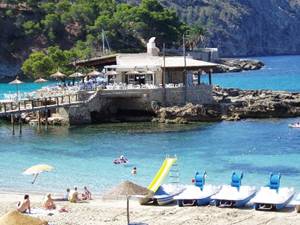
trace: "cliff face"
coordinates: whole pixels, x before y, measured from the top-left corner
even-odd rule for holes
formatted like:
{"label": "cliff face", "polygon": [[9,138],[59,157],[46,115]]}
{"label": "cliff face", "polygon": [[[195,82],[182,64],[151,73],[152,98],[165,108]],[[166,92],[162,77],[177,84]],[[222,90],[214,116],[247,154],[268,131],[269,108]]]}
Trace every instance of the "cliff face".
{"label": "cliff face", "polygon": [[294,54],[300,54],[300,0],[196,0],[189,0],[185,1],[181,0],[172,0],[170,1],[162,0],[163,4],[169,7],[174,7],[183,20],[191,24],[196,23],[201,24],[206,27],[207,31],[206,39],[202,45],[208,47],[218,47],[222,56],[240,56],[263,55]]}

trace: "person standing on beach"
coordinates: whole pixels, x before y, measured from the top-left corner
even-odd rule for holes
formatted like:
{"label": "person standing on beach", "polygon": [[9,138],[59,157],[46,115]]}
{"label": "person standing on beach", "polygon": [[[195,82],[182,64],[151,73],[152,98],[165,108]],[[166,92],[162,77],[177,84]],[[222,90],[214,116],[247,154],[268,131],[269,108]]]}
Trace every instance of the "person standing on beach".
{"label": "person standing on beach", "polygon": [[29,195],[27,194],[24,195],[24,199],[23,201],[18,203],[17,210],[22,213],[26,213],[27,209],[29,214],[30,212],[31,214],[31,209],[30,204]]}

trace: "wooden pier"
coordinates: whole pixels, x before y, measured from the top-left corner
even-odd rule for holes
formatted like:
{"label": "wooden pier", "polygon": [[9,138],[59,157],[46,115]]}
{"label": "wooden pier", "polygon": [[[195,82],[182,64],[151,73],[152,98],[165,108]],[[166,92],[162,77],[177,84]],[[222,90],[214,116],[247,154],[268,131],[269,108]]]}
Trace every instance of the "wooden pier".
{"label": "wooden pier", "polygon": [[75,94],[70,94],[41,98],[29,99],[25,99],[17,101],[0,101],[0,117],[6,118],[10,118],[12,126],[12,134],[15,135],[15,124],[18,123],[19,125],[19,134],[22,135],[22,120],[21,115],[24,113],[37,113],[38,125],[42,124],[41,123],[41,114],[45,114],[45,126],[48,127],[48,117],[50,111],[54,111],[59,108],[82,104],[84,103],[84,101],[80,101],[77,93]]}

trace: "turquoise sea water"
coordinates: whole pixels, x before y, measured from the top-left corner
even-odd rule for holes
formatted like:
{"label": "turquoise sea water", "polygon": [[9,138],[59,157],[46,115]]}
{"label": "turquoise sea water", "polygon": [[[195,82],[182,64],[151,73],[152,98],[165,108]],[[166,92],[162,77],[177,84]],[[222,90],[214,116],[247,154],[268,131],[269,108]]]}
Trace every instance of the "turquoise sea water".
{"label": "turquoise sea water", "polygon": [[[231,172],[235,170],[244,171],[244,184],[252,184],[257,186],[266,185],[270,171],[283,173],[282,186],[293,186],[300,192],[300,130],[287,128],[289,123],[297,121],[297,118],[287,119],[246,120],[238,122],[198,123],[186,126],[144,123],[89,125],[91,126],[65,128],[59,127],[50,127],[48,131],[25,126],[21,137],[11,135],[11,127],[7,124],[0,124],[0,190],[9,190],[43,192],[62,192],[66,187],[89,185],[92,191],[98,193],[128,179],[145,186],[149,184],[167,154],[172,155],[177,155],[180,172],[180,178],[182,182],[189,183],[197,170],[202,171],[206,170],[208,174],[207,182],[217,184],[229,183]],[[214,76],[213,81],[221,86],[253,89],[258,88],[295,91],[300,90],[300,56],[284,56],[282,57],[268,57],[260,58],[268,65],[263,70],[259,71],[219,75]],[[32,178],[21,174],[24,169],[38,163],[45,163],[55,166],[55,172],[40,175],[35,185],[29,184]],[[112,160],[123,154],[129,159],[131,164],[127,166],[113,165]],[[134,178],[130,173],[133,166],[137,167],[138,173]],[[287,69],[286,62],[290,65]]]}

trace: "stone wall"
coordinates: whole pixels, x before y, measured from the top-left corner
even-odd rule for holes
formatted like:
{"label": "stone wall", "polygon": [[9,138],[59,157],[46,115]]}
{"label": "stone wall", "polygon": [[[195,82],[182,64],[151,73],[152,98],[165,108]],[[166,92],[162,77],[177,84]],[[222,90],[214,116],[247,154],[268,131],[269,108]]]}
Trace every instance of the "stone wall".
{"label": "stone wall", "polygon": [[85,103],[78,106],[72,106],[64,109],[60,109],[59,113],[63,116],[68,118],[70,124],[87,124],[92,123],[96,119],[100,121],[104,121],[111,116],[112,116],[120,111],[126,111],[130,112],[139,111],[147,113],[153,112],[153,103],[163,106],[173,106],[177,105],[180,106],[187,103],[200,104],[212,104],[214,101],[212,95],[212,87],[208,85],[197,85],[199,86],[188,87],[186,90],[185,87],[173,88],[143,89],[121,90],[99,90],[92,96],[88,95],[89,99],[85,101]]}

